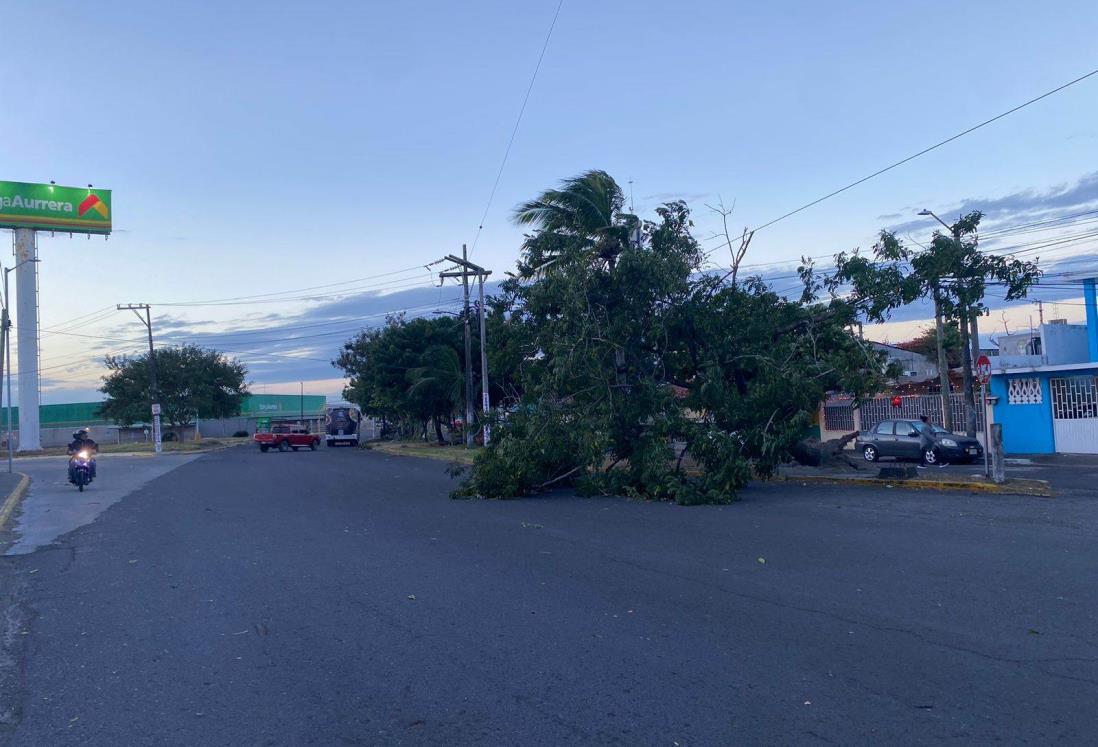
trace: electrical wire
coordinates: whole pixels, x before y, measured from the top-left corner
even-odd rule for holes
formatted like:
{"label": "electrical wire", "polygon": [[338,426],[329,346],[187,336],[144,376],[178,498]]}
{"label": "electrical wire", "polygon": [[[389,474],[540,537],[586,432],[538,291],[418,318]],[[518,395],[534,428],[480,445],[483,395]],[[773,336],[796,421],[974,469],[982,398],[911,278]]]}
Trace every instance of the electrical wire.
{"label": "electrical wire", "polygon": [[477,230],[470,248],[469,257],[473,254],[476,248],[506,165],[521,123],[537,77],[539,72],[562,7],[564,0],[559,0],[526,92],[498,170]]}
{"label": "electrical wire", "polygon": [[885,167],[773,219],[755,228],[756,233],[866,182],[982,128],[1098,74],[1098,68],[1070,81],[956,134],[949,137]]}
{"label": "electrical wire", "polygon": [[299,294],[308,291],[355,284],[370,280],[417,271],[422,268],[430,272],[429,268],[442,262],[444,260],[437,260],[425,265],[418,265],[389,272],[372,275],[339,282],[259,294],[197,301],[157,302],[150,304],[156,306],[164,306],[213,305],[231,302],[236,303],[241,303],[256,299],[295,294]]}

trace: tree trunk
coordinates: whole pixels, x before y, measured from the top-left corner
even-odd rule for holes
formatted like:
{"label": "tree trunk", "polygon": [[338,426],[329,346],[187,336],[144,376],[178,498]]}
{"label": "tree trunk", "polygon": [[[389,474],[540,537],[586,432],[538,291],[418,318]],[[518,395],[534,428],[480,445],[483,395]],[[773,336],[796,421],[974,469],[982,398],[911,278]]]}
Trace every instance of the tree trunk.
{"label": "tree trunk", "polygon": [[968,321],[969,309],[968,305],[962,305],[959,310],[958,326],[961,334],[963,381],[965,404],[965,421],[966,435],[970,437],[976,437],[976,406],[973,375]]}
{"label": "tree trunk", "polygon": [[443,435],[441,417],[437,415],[434,418],[435,429],[437,441],[439,445],[444,445],[445,443]]}

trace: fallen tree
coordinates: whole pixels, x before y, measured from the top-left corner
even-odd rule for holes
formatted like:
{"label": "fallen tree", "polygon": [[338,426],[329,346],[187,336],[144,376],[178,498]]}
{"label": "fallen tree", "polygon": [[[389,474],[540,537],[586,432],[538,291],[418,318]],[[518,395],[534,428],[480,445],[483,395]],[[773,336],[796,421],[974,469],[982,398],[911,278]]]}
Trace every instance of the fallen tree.
{"label": "fallen tree", "polygon": [[830,458],[830,448],[801,446],[826,392],[840,390],[862,398],[882,386],[883,358],[852,332],[857,308],[837,297],[817,302],[810,268],[801,268],[806,292],[798,302],[781,296],[760,279],[704,272],[708,259],[691,234],[690,211],[682,201],[658,207],[654,222],[623,213],[621,188],[604,172],[589,172],[519,207],[517,222],[535,227],[524,243],[517,273],[502,284],[493,343],[515,352],[516,369],[504,373],[520,393],[497,416],[491,445],[478,455],[460,494],[493,497],[522,495],[566,483],[585,493],[609,493],[690,503],[730,501],[752,475],[766,476],[800,451]]}

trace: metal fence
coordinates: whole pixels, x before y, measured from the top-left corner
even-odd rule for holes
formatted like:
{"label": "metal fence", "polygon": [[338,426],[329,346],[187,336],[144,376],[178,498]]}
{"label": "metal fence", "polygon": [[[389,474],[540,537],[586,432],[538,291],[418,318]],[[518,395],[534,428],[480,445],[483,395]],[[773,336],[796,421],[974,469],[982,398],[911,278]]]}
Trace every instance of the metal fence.
{"label": "metal fence", "polygon": [[[944,422],[940,395],[915,395],[899,397],[900,407],[893,406],[893,397],[878,397],[863,403],[860,408],[861,430],[870,430],[883,420],[900,418],[907,419],[917,419],[925,414],[933,425],[944,426]],[[965,411],[964,394],[952,393],[950,399],[954,430],[963,430],[965,423]],[[976,413],[977,432],[983,432],[985,410],[977,404]]]}
{"label": "metal fence", "polygon": [[[944,426],[940,395],[910,395],[899,397],[899,406],[893,406],[893,396],[882,396],[863,402],[856,412],[850,399],[839,399],[826,402],[822,409],[822,423],[824,431],[849,432],[857,429],[870,430],[883,420],[892,419],[918,419],[925,414],[933,425]],[[953,393],[950,398],[954,429],[961,432],[965,426],[965,407],[963,394]],[[982,432],[984,426],[985,410],[977,405],[976,410],[977,431]]]}

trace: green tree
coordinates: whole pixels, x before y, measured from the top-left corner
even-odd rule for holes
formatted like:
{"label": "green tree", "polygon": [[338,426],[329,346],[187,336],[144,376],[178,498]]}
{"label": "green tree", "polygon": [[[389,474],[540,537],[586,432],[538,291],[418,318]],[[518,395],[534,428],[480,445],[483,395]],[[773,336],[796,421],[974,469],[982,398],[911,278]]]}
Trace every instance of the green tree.
{"label": "green tree", "polygon": [[880,384],[881,357],[849,332],[856,308],[842,299],[817,302],[809,291],[806,304],[785,301],[755,277],[741,283],[701,272],[706,257],[692,235],[690,213],[684,202],[672,202],[658,208],[653,222],[622,213],[621,189],[603,172],[588,172],[518,208],[516,220],[535,229],[524,242],[516,276],[501,285],[497,337],[505,339],[516,398],[505,403],[490,447],[479,454],[462,492],[493,497],[525,494],[566,482],[586,491],[675,499],[683,503],[729,501],[754,472],[768,474],[804,435],[826,391],[838,387],[862,397]]}
{"label": "green tree", "polygon": [[425,432],[427,423],[433,418],[437,440],[443,441],[442,424],[449,421],[459,408],[464,396],[462,322],[452,317],[406,319],[402,316],[392,316],[382,328],[365,330],[347,343],[334,363],[350,380],[343,397],[360,406],[366,414],[399,423],[405,436]]}
{"label": "green tree", "polygon": [[[937,361],[937,330],[933,327],[927,327],[922,329],[916,337],[909,341],[897,343],[897,347],[926,356],[933,361]],[[961,366],[961,337],[956,320],[950,320],[944,327],[944,343],[948,364],[952,369]]]}
{"label": "green tree", "polygon": [[955,321],[960,335],[960,348],[966,406],[966,432],[975,436],[976,422],[976,406],[970,333],[974,319],[984,312],[984,299],[988,285],[993,283],[1001,288],[1007,301],[1023,298],[1042,275],[1037,262],[983,252],[978,248],[978,229],[983,214],[974,211],[960,218],[951,228],[951,236],[936,231],[928,248],[921,251],[913,250],[891,233],[883,230],[874,248],[872,260],[855,252],[836,255],[836,272],[827,282],[833,293],[848,286],[852,289],[851,299],[863,317],[872,322],[884,321],[897,308],[926,297],[932,297],[946,319]]}
{"label": "green tree", "polygon": [[[244,364],[219,352],[192,345],[158,348],[155,353],[159,403],[163,419],[182,436],[182,429],[193,422],[194,418],[222,418],[237,415],[248,390],[246,381],[247,369]],[[150,394],[149,353],[139,356],[106,356],[105,363],[109,371],[100,390],[107,396],[99,408],[102,415],[124,425],[149,421],[152,398]]]}

